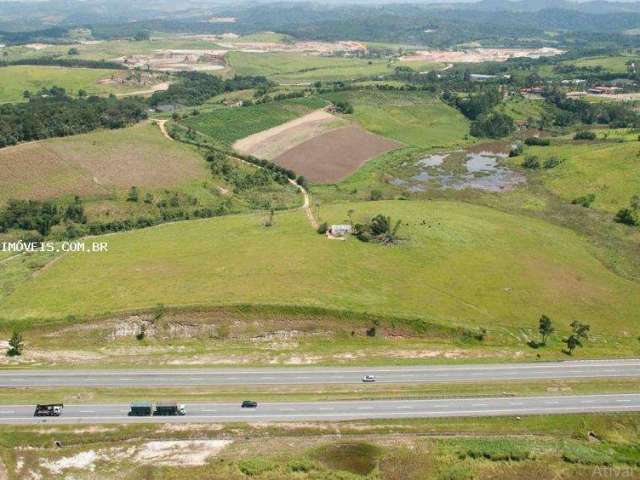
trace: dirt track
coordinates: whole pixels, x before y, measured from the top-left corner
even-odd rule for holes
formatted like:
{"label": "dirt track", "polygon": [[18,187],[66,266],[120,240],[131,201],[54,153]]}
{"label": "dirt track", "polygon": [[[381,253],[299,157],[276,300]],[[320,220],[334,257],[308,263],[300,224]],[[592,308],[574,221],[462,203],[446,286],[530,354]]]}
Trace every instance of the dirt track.
{"label": "dirt track", "polygon": [[304,176],[310,181],[318,183],[333,183],[351,174],[367,161],[386,152],[401,147],[400,143],[372,134],[357,126],[353,125],[330,131],[305,142],[289,150],[275,159],[275,163],[290,169]]}

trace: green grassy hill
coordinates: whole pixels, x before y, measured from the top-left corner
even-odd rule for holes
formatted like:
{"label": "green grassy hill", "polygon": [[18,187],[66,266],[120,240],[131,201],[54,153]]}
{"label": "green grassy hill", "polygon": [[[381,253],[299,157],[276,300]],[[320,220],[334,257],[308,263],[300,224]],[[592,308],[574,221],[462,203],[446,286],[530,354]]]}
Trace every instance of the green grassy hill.
{"label": "green grassy hill", "polygon": [[126,87],[115,85],[98,84],[99,80],[110,78],[112,74],[119,73],[115,70],[103,69],[71,68],[47,66],[10,66],[0,68],[0,103],[24,101],[23,93],[26,89],[34,93],[44,87],[49,88],[55,86],[64,88],[71,94],[75,95],[81,88],[90,94],[124,93],[129,91],[144,90],[144,87]]}
{"label": "green grassy hill", "polygon": [[333,101],[348,100],[354,107],[354,117],[365,128],[370,131],[399,141],[408,145],[427,148],[436,147],[447,147],[464,142],[465,137],[469,132],[469,121],[456,110],[429,94],[401,92],[360,91],[331,94],[326,97]]}
{"label": "green grassy hill", "polygon": [[440,323],[470,326],[504,327],[531,326],[543,312],[553,317],[561,327],[576,319],[591,324],[595,332],[618,333],[637,327],[640,316],[640,284],[616,276],[592,255],[592,247],[574,233],[539,220],[506,214],[488,208],[440,201],[426,202],[390,201],[325,206],[321,216],[330,222],[345,222],[348,210],[354,208],[356,219],[381,212],[403,220],[401,233],[408,239],[400,246],[387,247],[355,241],[337,242],[316,234],[309,226],[302,211],[276,215],[274,228],[263,228],[261,216],[245,215],[176,224],[105,237],[109,244],[108,254],[69,254],[19,286],[0,305],[4,319],[44,318],[103,313],[165,305],[218,305],[242,303],[316,306],[399,316],[417,316]]}
{"label": "green grassy hill", "polygon": [[[555,168],[534,173],[552,192],[569,202],[578,197],[593,193],[597,196],[591,207],[613,213],[629,204],[631,196],[640,193],[640,147],[638,142],[613,143],[609,142],[571,142],[549,147],[527,148],[526,154],[535,155],[543,160],[553,156],[563,160],[562,164]],[[510,161],[516,164],[522,162],[522,157]]]}

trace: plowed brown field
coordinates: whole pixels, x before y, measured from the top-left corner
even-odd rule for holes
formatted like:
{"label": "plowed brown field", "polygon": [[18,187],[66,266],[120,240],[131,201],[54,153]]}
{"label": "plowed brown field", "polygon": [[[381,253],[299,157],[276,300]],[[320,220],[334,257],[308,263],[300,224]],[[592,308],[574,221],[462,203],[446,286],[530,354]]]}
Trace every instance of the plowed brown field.
{"label": "plowed brown field", "polygon": [[353,173],[367,161],[389,151],[401,147],[400,143],[368,132],[358,126],[352,125],[324,133],[289,150],[273,160],[278,164],[306,177],[310,181],[318,183],[333,183]]}

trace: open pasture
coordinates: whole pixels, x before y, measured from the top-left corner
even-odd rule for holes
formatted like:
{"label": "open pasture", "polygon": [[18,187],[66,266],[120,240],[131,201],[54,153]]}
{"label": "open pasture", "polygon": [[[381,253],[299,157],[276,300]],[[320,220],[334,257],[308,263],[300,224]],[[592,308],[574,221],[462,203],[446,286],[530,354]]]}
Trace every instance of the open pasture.
{"label": "open pasture", "polygon": [[[547,188],[563,199],[569,202],[579,197],[594,193],[596,198],[591,207],[613,213],[628,205],[632,195],[640,194],[640,160],[638,142],[611,143],[606,142],[573,142],[545,147],[531,147],[526,150],[526,154],[538,156],[542,161],[553,156],[564,161],[557,167],[536,173]],[[514,165],[522,161],[522,157],[508,160]]]}
{"label": "open pasture", "polygon": [[115,70],[103,69],[72,68],[49,66],[30,66],[16,66],[0,67],[0,103],[25,101],[22,93],[26,90],[35,92],[43,88],[49,88],[55,86],[65,88],[67,92],[73,95],[77,94],[79,90],[84,90],[89,94],[97,95],[115,93],[125,93],[141,89],[132,86],[104,83],[100,83],[100,80],[105,80],[114,75],[123,74]]}
{"label": "open pasture", "polygon": [[575,318],[592,326],[593,334],[635,334],[640,317],[640,285],[608,270],[594,255],[594,246],[572,231],[534,218],[503,213],[489,208],[460,203],[440,201],[421,202],[391,201],[325,205],[319,215],[324,222],[343,223],[352,208],[354,221],[380,213],[402,220],[400,235],[405,239],[400,245],[388,247],[351,240],[344,242],[330,241],[310,229],[304,213],[299,211],[276,215],[273,228],[262,227],[262,216],[240,215],[163,226],[104,237],[109,243],[109,253],[93,255],[68,254],[18,287],[0,303],[4,319],[50,318],[152,308],[158,305],[226,305],[239,303],[314,306],[398,316],[408,315],[450,325],[501,327],[532,327],[543,312],[553,318],[564,332]]}
{"label": "open pasture", "polygon": [[114,189],[127,189],[133,185],[141,187],[167,187],[205,177],[207,173],[205,163],[195,151],[188,147],[164,138],[157,127],[147,123],[124,129],[99,131],[87,134],[28,143],[0,149],[0,170],[4,173],[0,178],[0,202],[12,198],[35,199],[52,198],[67,194],[86,195],[97,195],[107,193]]}
{"label": "open pasture", "polygon": [[344,92],[326,95],[328,99],[334,101],[346,100],[354,106],[353,118],[369,131],[390,138],[408,145],[426,148],[446,147],[464,143],[469,131],[469,122],[461,113],[431,95],[423,93],[397,92],[388,92],[372,90]]}

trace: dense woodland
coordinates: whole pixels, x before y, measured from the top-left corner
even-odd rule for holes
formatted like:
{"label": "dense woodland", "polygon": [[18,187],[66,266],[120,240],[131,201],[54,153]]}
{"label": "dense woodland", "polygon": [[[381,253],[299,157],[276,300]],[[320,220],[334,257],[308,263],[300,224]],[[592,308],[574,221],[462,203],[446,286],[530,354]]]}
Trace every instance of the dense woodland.
{"label": "dense woodland", "polygon": [[29,101],[22,103],[0,105],[0,146],[13,145],[20,142],[85,133],[100,128],[121,128],[147,118],[145,102],[138,98],[118,99],[112,96],[106,98],[97,96],[74,98],[69,96],[63,88],[54,87],[50,89],[43,89],[34,93],[24,92]]}

